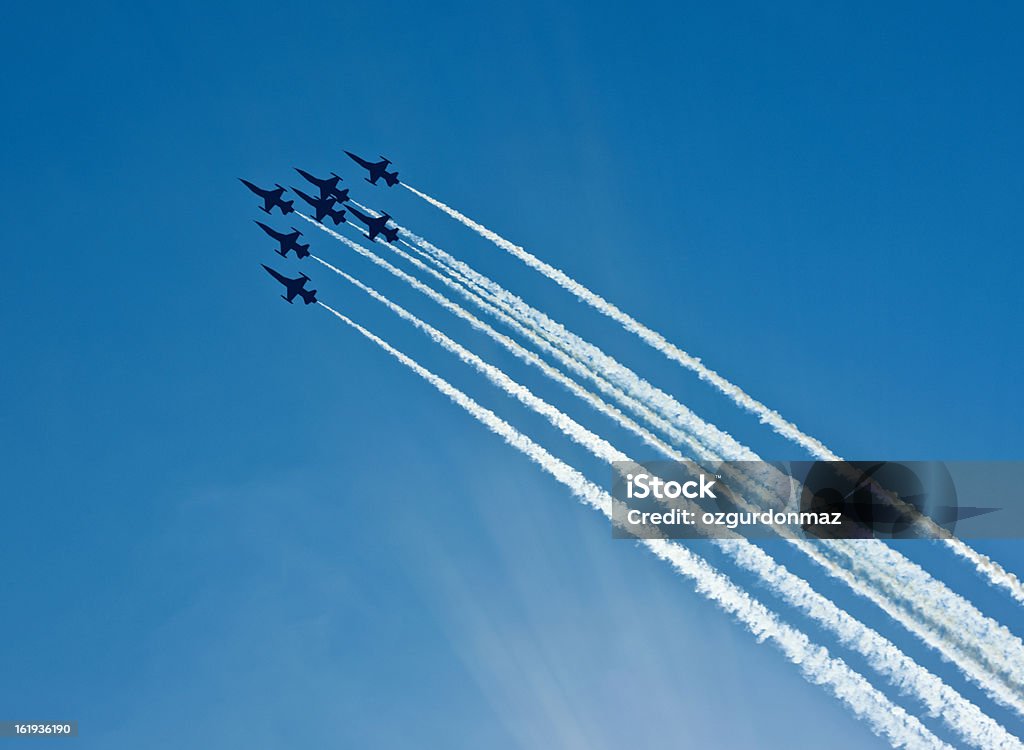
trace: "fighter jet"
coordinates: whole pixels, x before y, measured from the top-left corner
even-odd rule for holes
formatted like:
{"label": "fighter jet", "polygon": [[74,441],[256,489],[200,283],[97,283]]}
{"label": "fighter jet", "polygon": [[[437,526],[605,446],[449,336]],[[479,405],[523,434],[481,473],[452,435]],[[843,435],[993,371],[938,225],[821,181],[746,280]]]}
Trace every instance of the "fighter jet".
{"label": "fighter jet", "polygon": [[320,191],[320,198],[325,199],[333,196],[337,201],[342,203],[348,201],[349,189],[338,189],[338,183],[342,178],[332,172],[331,177],[323,179],[319,179],[299,168],[295,168],[298,173],[306,180],[310,183],[318,187]]}
{"label": "fighter jet", "polygon": [[304,288],[306,283],[310,278],[304,274],[300,274],[300,277],[293,279],[288,279],[273,269],[265,265],[261,264],[266,271],[286,288],[286,294],[281,297],[291,304],[296,296],[300,296],[307,305],[316,302],[316,290],[308,290]]}
{"label": "fighter jet", "polygon": [[278,184],[274,190],[265,190],[260,188],[244,179],[239,178],[241,182],[255,194],[261,197],[264,202],[264,206],[260,209],[269,215],[275,206],[280,209],[282,215],[286,215],[294,210],[293,205],[294,201],[285,201],[281,199],[286,189]]}
{"label": "fighter jet", "polygon": [[372,242],[379,234],[383,234],[389,243],[395,243],[398,238],[398,227],[391,228],[387,227],[387,222],[391,220],[390,214],[384,213],[379,217],[375,218],[364,214],[352,206],[349,206],[349,211],[368,227],[368,237]]}
{"label": "fighter jet", "polygon": [[345,210],[335,210],[334,206],[336,202],[333,197],[323,198],[315,198],[304,193],[296,188],[292,187],[291,189],[308,204],[315,209],[315,216],[316,220],[323,224],[323,218],[330,216],[336,226],[337,225],[346,221],[345,214]]}
{"label": "fighter jet", "polygon": [[382,161],[376,163],[365,160],[350,152],[346,151],[344,152],[358,164],[369,171],[370,176],[364,179],[372,184],[376,185],[378,179],[383,178],[389,187],[399,183],[398,175],[397,171],[389,173],[386,169],[391,163],[389,159],[381,156]]}
{"label": "fighter jet", "polygon": [[279,248],[274,250],[281,256],[286,258],[289,251],[294,251],[299,260],[309,255],[309,244],[300,244],[297,239],[303,234],[292,226],[292,233],[281,233],[276,231],[272,228],[258,221],[254,222],[262,228],[264,232],[274,239],[280,244]]}

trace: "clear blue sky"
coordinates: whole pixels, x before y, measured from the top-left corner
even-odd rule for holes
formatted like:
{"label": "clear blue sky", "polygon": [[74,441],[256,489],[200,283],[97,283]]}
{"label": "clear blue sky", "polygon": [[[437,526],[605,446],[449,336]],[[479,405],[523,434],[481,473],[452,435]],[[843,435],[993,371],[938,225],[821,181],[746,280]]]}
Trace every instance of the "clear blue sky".
{"label": "clear blue sky", "polygon": [[[280,261],[251,219],[265,217],[235,178],[296,185],[293,167],[342,173],[356,198],[391,214],[546,309],[770,458],[804,457],[697,382],[502,253],[401,190],[367,186],[341,149],[392,157],[403,177],[562,267],[740,384],[846,457],[1020,460],[1024,436],[1021,274],[1024,105],[1019,6],[936,4],[910,11],[879,3],[454,4],[114,3],[9,7],[0,34],[5,116],[0,123],[5,245],[0,412],[0,465],[4,466],[0,719],[78,719],[83,747],[627,747],[674,737],[682,747],[872,747],[880,744],[862,724],[639,549],[610,537],[606,524],[418,379],[315,307],[285,306],[259,262],[309,273],[324,300],[356,317],[602,481],[602,469],[381,308],[310,262]],[[315,250],[395,297],[539,390],[546,386],[493,346],[311,229]],[[918,546],[907,550],[1006,622],[1020,614],[947,555]],[[955,676],[869,608],[821,585],[960,687]],[[543,393],[631,451],[637,446],[549,386]],[[981,546],[1020,572],[1024,557],[1012,544]]]}

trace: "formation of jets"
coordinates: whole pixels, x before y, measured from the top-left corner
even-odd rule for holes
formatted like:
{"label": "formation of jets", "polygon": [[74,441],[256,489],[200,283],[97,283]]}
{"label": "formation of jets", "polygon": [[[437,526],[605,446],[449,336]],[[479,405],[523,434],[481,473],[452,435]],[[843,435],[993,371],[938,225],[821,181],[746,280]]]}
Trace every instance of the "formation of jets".
{"label": "formation of jets", "polygon": [[[376,217],[365,214],[350,204],[349,189],[339,187],[342,178],[332,171],[327,178],[319,178],[304,170],[295,167],[296,172],[317,190],[313,196],[294,187],[290,190],[312,208],[315,220],[322,224],[329,217],[335,225],[347,223],[346,212],[350,213],[367,227],[365,235],[370,241],[376,241],[379,236],[391,244],[398,240],[398,227],[388,227],[392,217],[385,212]],[[310,245],[298,242],[303,233],[293,227],[291,232],[282,232],[257,220],[257,225],[279,245],[273,250],[284,259],[293,251],[297,260],[308,257]],[[294,200],[284,200],[285,188],[277,183],[273,189],[264,189],[244,179],[239,178],[245,186],[262,200],[261,210],[270,215],[275,207],[284,216],[295,211]],[[291,304],[298,295],[306,305],[316,302],[316,290],[305,288],[310,278],[303,273],[296,278],[288,278],[269,266],[263,265],[263,269],[286,288],[282,298]],[[390,160],[384,157],[378,162],[371,162],[345,150],[348,156],[369,173],[366,181],[375,185],[382,178],[389,188],[399,183],[397,171],[389,172]]]}

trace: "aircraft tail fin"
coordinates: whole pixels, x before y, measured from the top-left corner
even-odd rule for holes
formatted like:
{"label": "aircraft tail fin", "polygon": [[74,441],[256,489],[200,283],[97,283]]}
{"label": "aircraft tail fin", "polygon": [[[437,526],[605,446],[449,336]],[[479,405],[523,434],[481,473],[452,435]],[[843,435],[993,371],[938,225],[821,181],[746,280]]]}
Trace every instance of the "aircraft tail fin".
{"label": "aircraft tail fin", "polygon": [[387,183],[389,187],[393,186],[399,183],[398,172],[388,173],[385,172],[384,176]]}
{"label": "aircraft tail fin", "polygon": [[283,214],[287,214],[294,211],[294,200],[289,201],[281,201],[282,206],[282,210]]}
{"label": "aircraft tail fin", "polygon": [[295,249],[296,255],[299,260],[310,255],[309,250],[310,245],[307,244],[303,245],[296,244]]}
{"label": "aircraft tail fin", "polygon": [[316,298],[316,290],[301,290],[300,293],[304,301],[307,305],[311,304],[317,301]]}
{"label": "aircraft tail fin", "polygon": [[333,210],[329,213],[335,225],[346,222],[345,210],[335,211]]}
{"label": "aircraft tail fin", "polygon": [[389,243],[395,243],[398,239],[398,233],[399,231],[397,227],[391,228],[385,227],[382,232]]}

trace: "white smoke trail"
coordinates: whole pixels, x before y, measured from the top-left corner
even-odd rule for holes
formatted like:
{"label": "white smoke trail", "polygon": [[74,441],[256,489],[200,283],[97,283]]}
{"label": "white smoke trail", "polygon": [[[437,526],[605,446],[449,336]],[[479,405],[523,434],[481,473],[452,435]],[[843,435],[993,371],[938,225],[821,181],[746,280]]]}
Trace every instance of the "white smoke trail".
{"label": "white smoke trail", "polygon": [[[990,697],[1024,715],[1024,704],[1018,694],[1020,682],[1007,672],[1008,664],[1024,663],[1024,644],[982,614],[972,605],[883,544],[875,540],[859,540],[858,553],[871,564],[864,569],[864,575],[855,577],[843,575],[842,570],[821,553],[823,549],[806,541],[795,541],[799,549],[828,573],[850,586],[854,592],[873,602],[905,628],[959,668],[967,677],[981,686]],[[887,587],[877,583],[888,567],[909,568],[912,575],[902,588]],[[978,643],[971,634],[1002,634],[996,641]],[[917,617],[922,611],[929,615],[925,623]],[[402,230],[417,241],[427,242],[406,230]],[[697,454],[703,459],[710,458],[705,451]],[[324,226],[325,231],[349,242]],[[572,367],[572,359],[562,361]],[[885,597],[885,591],[896,605]],[[1006,659],[1016,653],[1017,659]],[[907,565],[900,566],[899,559]]]}
{"label": "white smoke trail", "polygon": [[953,552],[971,564],[994,585],[1007,591],[1019,604],[1024,605],[1024,582],[990,558],[958,539],[952,538],[943,540]]}
{"label": "white smoke trail", "polygon": [[[817,593],[804,581],[791,573],[761,550],[743,540],[727,540],[715,539],[716,543],[742,566],[759,576],[770,588],[839,637],[840,641],[864,655],[872,666],[899,688],[918,697],[932,715],[939,715],[967,742],[976,747],[1023,747],[1007,731],[936,677],[900,652],[895,646]],[[501,371],[371,287],[321,259],[321,263],[422,331],[435,342],[486,377],[499,388],[545,418],[568,437],[606,463],[630,461],[629,457],[552,406]]]}
{"label": "white smoke trail", "polygon": [[[813,456],[821,460],[838,461],[843,460],[820,441],[800,430],[796,425],[748,394],[739,387],[702,363],[700,359],[675,346],[656,331],[641,323],[610,302],[566,274],[439,200],[402,182],[406,189],[450,216],[553,281],[593,308],[616,322],[671,360],[694,372],[742,408],[756,415],[762,423],[768,424],[779,434],[805,448]],[[942,538],[951,551],[974,566],[977,571],[994,585],[1009,593],[1012,598],[1020,604],[1024,604],[1024,585],[1017,576],[1006,570],[995,561],[950,535],[948,531],[924,518],[922,522],[931,536]]]}
{"label": "white smoke trail", "polygon": [[[511,338],[500,333],[466,310],[413,277],[397,268],[362,246],[297,212],[301,216],[312,222],[356,252],[410,285],[450,312],[459,317],[503,346],[518,358],[539,369],[600,413],[604,414],[651,446],[673,460],[685,460],[683,455],[652,433],[594,394],[588,391]],[[337,273],[338,269],[313,254],[314,259]],[[419,262],[398,251],[402,255],[412,263]],[[445,277],[439,277],[444,281],[450,283]]]}
{"label": "white smoke trail", "polygon": [[744,409],[757,415],[761,422],[771,425],[775,431],[800,445],[820,460],[840,460],[824,444],[803,432],[776,412],[750,396],[737,386],[703,364],[700,359],[678,348],[657,332],[637,321],[616,306],[566,274],[451,207],[405,183],[401,183],[406,189],[450,216],[547,277],[596,310],[615,321],[665,356],[697,374]]}
{"label": "white smoke trail", "polygon": [[[694,456],[717,466],[720,460],[689,433],[679,429],[649,408],[645,403],[626,394],[599,374],[597,370],[583,363],[563,348],[558,348],[539,336],[535,329],[527,327],[490,302],[398,248],[379,239],[379,243],[503,322],[574,373],[593,382],[606,395],[618,401],[661,431],[678,444],[686,446]],[[450,311],[466,320],[509,349],[509,339],[422,283],[394,267],[365,248],[299,212],[300,216],[397,277],[402,279]],[[527,352],[528,359],[589,404],[607,415],[673,460],[682,460],[682,455],[648,430],[638,425],[615,408],[579,386],[531,353]],[[448,271],[452,270],[430,255],[423,254],[424,258]],[[520,357],[527,350],[511,341],[512,352]],[[423,252],[401,239],[400,242],[417,253]],[[353,201],[358,206],[372,215],[377,213]],[[736,473],[732,467],[723,467],[724,473]]]}
{"label": "white smoke trail", "polygon": [[[725,432],[697,417],[691,410],[668,394],[653,386],[597,347],[569,331],[563,326],[466,264],[403,227],[398,226],[400,234],[409,238],[448,268],[456,270],[475,286],[483,289],[509,313],[537,331],[580,361],[597,370],[620,389],[643,402],[720,454],[734,456],[738,460],[758,461],[756,455]],[[350,202],[373,215],[378,215],[373,210],[354,201]]]}
{"label": "white smoke trail", "polygon": [[[862,562],[863,576],[851,577],[825,555],[822,550],[838,551],[826,541],[819,546],[806,541],[794,540],[798,548],[829,574],[850,586],[855,593],[871,601],[975,682],[994,700],[1024,715],[1024,704],[1019,695],[1020,683],[1008,665],[1024,663],[1024,643],[973,607],[970,602],[953,592],[878,540],[859,540],[858,552]],[[502,288],[460,261],[456,261],[458,269],[441,260],[451,257],[422,238],[399,226],[400,231],[425,248],[433,248],[434,252],[428,254],[448,272],[466,284],[480,279],[481,283],[473,285],[477,295]],[[902,587],[886,586],[885,579],[889,568],[911,574]],[[717,460],[719,455],[698,450],[696,454],[703,460]],[[565,331],[571,338],[569,348],[577,347],[579,338]],[[995,634],[996,638],[978,640],[975,635]],[[750,451],[742,459],[760,458]],[[620,398],[621,390],[611,392],[612,398]],[[632,408],[636,401],[621,402]],[[574,367],[570,358],[562,363]],[[665,422],[654,422],[659,429]],[[587,362],[593,363],[593,359],[582,357]]]}
{"label": "white smoke trail", "polygon": [[[506,325],[577,375],[593,382],[601,392],[617,401],[662,432],[678,445],[685,445],[692,455],[706,462],[718,464],[714,454],[690,434],[679,429],[652,410],[643,402],[633,398],[611,383],[598,372],[539,335],[535,329],[528,327],[477,292],[453,272],[452,276],[445,275],[394,246],[385,244],[387,248],[419,269],[435,278],[443,284]],[[681,454],[663,441],[656,445],[647,441],[673,460],[680,460]],[[428,261],[450,272],[446,267],[434,258],[403,240],[399,240],[407,247]]]}
{"label": "white smoke trail", "polygon": [[384,295],[345,272],[318,258],[323,264],[388,308],[397,315],[422,331],[436,343],[482,374],[496,386],[545,418],[568,437],[591,452],[594,456],[608,464],[629,460],[627,456],[614,448],[606,441],[583,427],[568,416],[535,395],[527,388],[515,381],[498,368],[486,362],[440,331],[392,301]]}
{"label": "white smoke trail", "polygon": [[[829,543],[819,546],[805,540],[789,539],[800,551],[831,575],[845,583],[857,594],[873,602],[902,626],[959,668],[969,679],[979,685],[994,700],[1024,716],[1024,703],[1020,695],[1024,670],[1013,665],[1024,664],[1024,644],[1004,627],[986,617],[968,602],[878,540],[860,540],[854,545],[862,572],[860,576],[849,576],[823,553]],[[887,586],[884,582],[890,570],[910,572],[899,586]],[[703,460],[718,461],[720,456],[697,449],[695,454]],[[472,283],[456,271],[442,264],[447,271],[467,285]],[[487,291],[475,285],[477,295]],[[652,421],[657,428],[663,429],[663,423]]]}
{"label": "white smoke trail", "polygon": [[[950,748],[904,710],[893,703],[841,660],[830,656],[827,650],[812,643],[805,634],[784,623],[762,604],[734,585],[730,580],[681,546],[655,539],[642,541],[655,555],[671,564],[679,573],[693,581],[698,591],[742,623],[760,641],[772,641],[790,661],[797,666],[808,681],[825,686],[859,718],[864,719],[875,733],[886,738],[894,747],[917,748]],[[572,491],[579,500],[611,517],[613,499],[579,473],[490,411],[371,332],[322,302],[318,304],[383,349],[434,387]]]}
{"label": "white smoke trail", "polygon": [[935,580],[921,567],[878,540],[838,540],[822,540],[819,549],[836,561],[838,567],[854,586],[863,577],[869,577],[880,595],[871,597],[876,604],[900,623],[920,623],[914,632],[928,645],[937,649],[960,668],[968,678],[983,688],[992,699],[1024,716],[1024,644],[1003,625],[983,615],[940,582]]}

